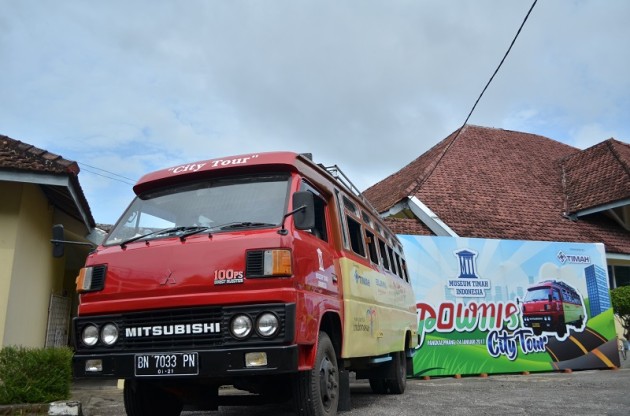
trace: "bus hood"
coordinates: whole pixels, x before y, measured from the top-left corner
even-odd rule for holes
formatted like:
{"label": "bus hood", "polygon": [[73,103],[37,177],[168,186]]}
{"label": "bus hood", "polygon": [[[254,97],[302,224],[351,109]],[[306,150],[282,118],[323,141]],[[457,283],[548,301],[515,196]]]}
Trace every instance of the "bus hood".
{"label": "bus hood", "polygon": [[284,277],[247,279],[245,275],[246,267],[246,250],[288,247],[288,237],[281,236],[270,230],[250,230],[246,233],[238,232],[217,234],[210,237],[206,234],[191,236],[184,241],[174,238],[136,242],[127,245],[124,249],[119,246],[104,247],[89,256],[86,265],[102,279],[102,284],[97,290],[84,292],[80,296],[79,315],[149,309],[159,307],[180,307],[243,302],[248,291],[255,290],[266,292],[270,301],[291,301],[289,292],[294,282],[289,276]]}

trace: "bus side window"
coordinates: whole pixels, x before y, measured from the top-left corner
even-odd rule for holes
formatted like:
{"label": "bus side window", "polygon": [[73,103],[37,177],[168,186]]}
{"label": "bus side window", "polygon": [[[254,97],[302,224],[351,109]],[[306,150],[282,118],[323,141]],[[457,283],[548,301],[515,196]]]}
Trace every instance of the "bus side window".
{"label": "bus side window", "polygon": [[324,200],[320,196],[315,195],[314,199],[315,207],[315,226],[313,230],[312,229],[313,234],[324,241],[328,241],[326,219],[326,205]]}
{"label": "bus side window", "polygon": [[358,222],[348,215],[346,215],[346,219],[350,238],[351,247],[353,251],[361,256],[365,257],[365,251],[360,223]]}
{"label": "bus side window", "polygon": [[401,261],[402,265],[403,279],[407,282],[409,282],[408,272],[406,262],[404,258],[402,258]]}
{"label": "bus side window", "polygon": [[384,241],[380,239],[378,240],[380,255],[383,262],[383,265],[385,269],[390,270],[390,266],[388,260],[388,256],[386,246]]}
{"label": "bus side window", "polygon": [[404,273],[403,273],[400,260],[399,254],[396,251],[394,254],[396,262],[398,273],[397,273],[400,278],[403,278]]}
{"label": "bus side window", "polygon": [[367,230],[366,231],[366,241],[368,245],[368,249],[370,260],[375,264],[379,264],[378,253],[377,254],[376,242],[375,237],[373,233]]}
{"label": "bus side window", "polygon": [[394,274],[398,274],[398,272],[396,268],[395,260],[393,252],[393,249],[389,246],[387,246],[387,250],[390,264],[391,264],[391,270]]}
{"label": "bus side window", "polygon": [[555,287],[552,291],[552,299],[554,300],[558,300],[558,302],[561,298],[560,297],[560,293],[557,288],[556,290]]}

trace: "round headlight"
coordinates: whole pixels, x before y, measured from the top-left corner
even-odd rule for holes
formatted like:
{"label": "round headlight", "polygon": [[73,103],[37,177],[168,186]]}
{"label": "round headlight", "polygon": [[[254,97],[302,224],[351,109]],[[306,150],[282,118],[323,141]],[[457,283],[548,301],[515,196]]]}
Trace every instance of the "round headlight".
{"label": "round headlight", "polygon": [[252,321],[250,317],[246,315],[237,315],[232,319],[230,327],[231,332],[234,337],[238,339],[242,339],[246,337],[251,333],[252,327]]}
{"label": "round headlight", "polygon": [[258,334],[263,337],[272,337],[278,332],[279,328],[279,321],[276,315],[269,312],[265,312],[258,317],[256,327]]}
{"label": "round headlight", "polygon": [[82,332],[82,341],[85,345],[90,346],[94,346],[98,341],[99,337],[99,333],[98,328],[94,325],[90,325],[85,326]]}
{"label": "round headlight", "polygon": [[114,323],[109,323],[104,325],[101,331],[101,338],[103,342],[107,345],[112,345],[117,342],[118,336],[118,328]]}

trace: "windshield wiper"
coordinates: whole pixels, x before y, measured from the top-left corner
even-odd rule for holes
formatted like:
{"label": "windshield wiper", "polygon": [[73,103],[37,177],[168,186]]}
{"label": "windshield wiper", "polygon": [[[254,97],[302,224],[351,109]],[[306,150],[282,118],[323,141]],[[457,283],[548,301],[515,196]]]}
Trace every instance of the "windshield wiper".
{"label": "windshield wiper", "polygon": [[[277,226],[277,224],[266,223],[260,222],[248,222],[236,221],[219,225],[211,226],[197,226],[185,227],[187,228],[186,232],[181,235],[180,238],[181,241],[185,241],[186,237],[199,233],[206,231],[213,230],[235,229],[238,228],[272,226]],[[209,237],[211,237],[213,233],[208,232]]]}
{"label": "windshield wiper", "polygon": [[236,221],[234,222],[228,223],[217,227],[213,227],[211,228],[228,229],[243,228],[252,227],[275,226],[277,226],[277,224],[268,223],[260,222],[247,222],[249,221],[241,222]]}
{"label": "windshield wiper", "polygon": [[182,242],[189,236],[206,231],[214,229],[231,229],[251,227],[273,226],[277,226],[277,224],[258,222],[246,222],[236,221],[220,225],[208,227],[209,226],[181,226],[162,229],[144,234],[135,236],[126,240],[119,244],[121,248],[125,248],[127,244],[152,236],[157,236],[163,234],[170,234],[178,232],[184,232],[179,237]]}
{"label": "windshield wiper", "polygon": [[203,232],[210,229],[215,227],[201,226],[192,226],[188,227],[183,227],[187,230],[183,234],[179,236],[179,237],[181,241],[185,241],[186,237],[199,233]]}
{"label": "windshield wiper", "polygon": [[146,238],[150,236],[164,234],[168,234],[176,232],[185,230],[191,227],[180,226],[178,227],[173,227],[162,229],[148,233],[136,236],[126,240],[119,244],[121,248],[125,248],[128,243],[134,242],[138,240]]}

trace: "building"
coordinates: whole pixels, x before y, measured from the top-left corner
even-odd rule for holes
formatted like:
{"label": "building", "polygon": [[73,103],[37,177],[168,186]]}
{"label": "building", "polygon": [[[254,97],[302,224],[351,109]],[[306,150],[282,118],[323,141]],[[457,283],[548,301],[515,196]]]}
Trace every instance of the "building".
{"label": "building", "polygon": [[611,307],[610,300],[608,293],[608,289],[606,271],[602,268],[596,265],[590,265],[584,269],[586,283],[589,302],[590,304],[590,316],[593,317],[597,316]]}
{"label": "building", "polygon": [[0,135],[0,228],[2,232],[0,236],[0,346],[17,345],[28,347],[39,347],[68,344],[68,331],[71,314],[76,308],[74,280],[90,249],[90,245],[66,245],[65,254],[60,258],[52,257],[52,224],[62,224],[65,229],[64,239],[86,243],[101,241],[102,235],[95,228],[95,223],[78,180],[79,167],[77,163],[22,142]]}
{"label": "building", "polygon": [[630,284],[630,145],[611,138],[583,151],[539,135],[470,125],[465,125],[400,170],[367,189],[364,193],[378,211],[388,219],[388,223],[398,234],[475,237],[480,238],[576,242],[603,242],[605,246],[611,288]]}

